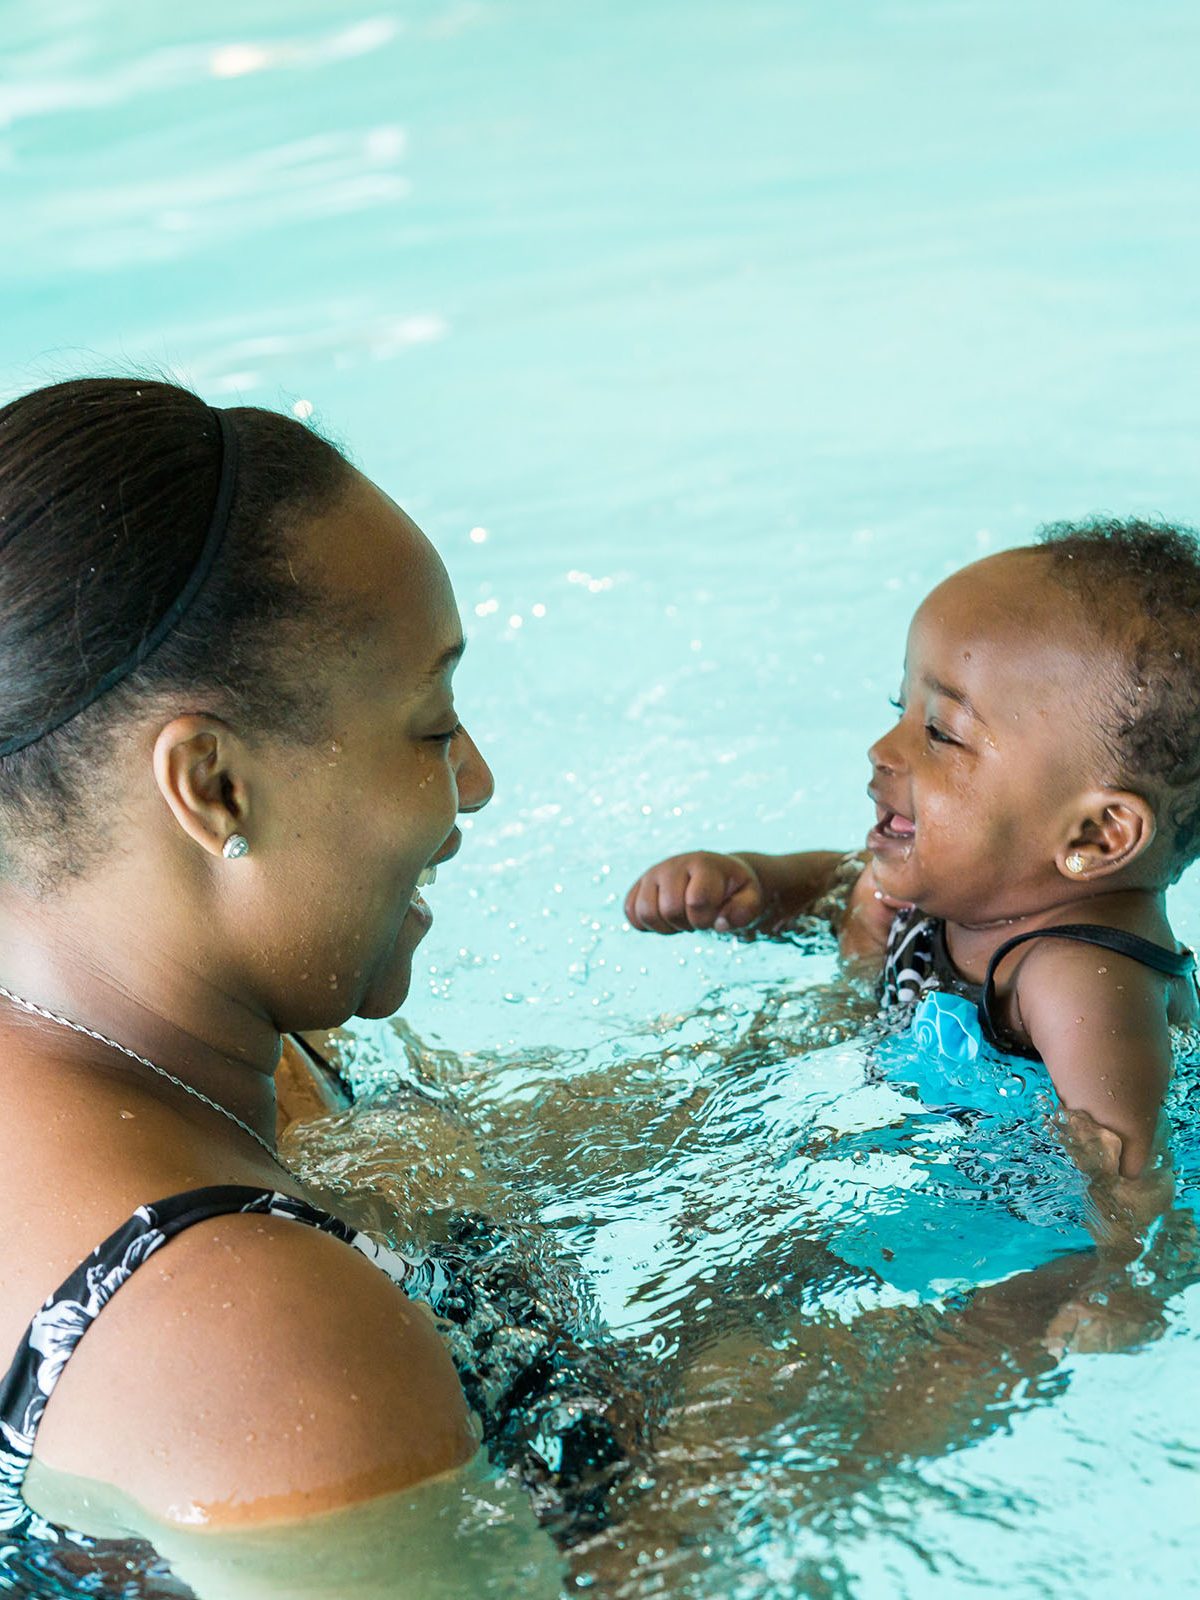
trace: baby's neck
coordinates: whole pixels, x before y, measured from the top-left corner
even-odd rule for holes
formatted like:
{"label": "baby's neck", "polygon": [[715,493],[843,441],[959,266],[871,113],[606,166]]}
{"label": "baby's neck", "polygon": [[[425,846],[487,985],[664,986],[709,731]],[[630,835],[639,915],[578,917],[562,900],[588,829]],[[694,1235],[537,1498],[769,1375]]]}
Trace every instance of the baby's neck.
{"label": "baby's neck", "polygon": [[966,977],[973,978],[978,968],[980,978],[995,950],[1012,937],[1044,927],[1088,923],[1123,929],[1158,943],[1174,942],[1165,907],[1165,892],[1161,889],[1125,887],[1081,897],[1077,895],[1016,916],[977,923],[945,921],[946,947],[954,964]]}

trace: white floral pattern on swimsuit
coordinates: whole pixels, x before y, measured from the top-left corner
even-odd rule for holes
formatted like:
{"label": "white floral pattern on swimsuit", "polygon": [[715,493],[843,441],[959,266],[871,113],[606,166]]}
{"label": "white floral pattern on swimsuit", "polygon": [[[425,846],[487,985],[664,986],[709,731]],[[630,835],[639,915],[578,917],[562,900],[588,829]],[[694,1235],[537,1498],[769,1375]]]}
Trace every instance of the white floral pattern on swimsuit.
{"label": "white floral pattern on swimsuit", "polygon": [[195,1190],[140,1208],[84,1261],[35,1314],[9,1368],[0,1381],[0,1533],[52,1541],[64,1533],[34,1512],[23,1499],[22,1488],[47,1402],[79,1342],[114,1294],[154,1252],[189,1226],[228,1214],[258,1213],[295,1220],[335,1236],[360,1251],[412,1297],[437,1305],[451,1282],[444,1268],[426,1257],[410,1259],[382,1245],[334,1217],[294,1197],[276,1191],[226,1186]]}

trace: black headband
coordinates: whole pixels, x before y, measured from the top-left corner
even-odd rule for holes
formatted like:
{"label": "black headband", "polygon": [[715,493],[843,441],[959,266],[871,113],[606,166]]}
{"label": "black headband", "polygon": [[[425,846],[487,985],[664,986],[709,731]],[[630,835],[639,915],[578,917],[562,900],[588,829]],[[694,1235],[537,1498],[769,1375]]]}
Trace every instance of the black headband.
{"label": "black headband", "polygon": [[209,573],[224,542],[236,484],[238,451],[236,433],[227,412],[210,407],[211,414],[217,422],[221,460],[219,484],[210,520],[201,551],[184,587],[158,622],[124,659],[104,674],[98,682],[37,729],[11,738],[0,744],[0,758],[30,746],[76,717],[140,666],[172,631],[192,604]]}

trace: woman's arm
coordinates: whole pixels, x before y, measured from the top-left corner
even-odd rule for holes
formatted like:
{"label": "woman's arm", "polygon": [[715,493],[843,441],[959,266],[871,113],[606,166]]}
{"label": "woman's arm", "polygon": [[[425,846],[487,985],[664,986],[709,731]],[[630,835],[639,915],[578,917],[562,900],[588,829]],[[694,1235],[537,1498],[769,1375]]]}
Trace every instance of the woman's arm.
{"label": "woman's arm", "polygon": [[51,1468],[112,1485],[159,1519],[218,1527],[295,1519],[414,1485],[469,1460],[478,1445],[461,1387],[433,1320],[357,1250],[330,1236],[286,1219],[240,1214],[197,1225],[159,1249],[115,1294],[72,1356],[48,1404],[37,1442],[37,1457]]}

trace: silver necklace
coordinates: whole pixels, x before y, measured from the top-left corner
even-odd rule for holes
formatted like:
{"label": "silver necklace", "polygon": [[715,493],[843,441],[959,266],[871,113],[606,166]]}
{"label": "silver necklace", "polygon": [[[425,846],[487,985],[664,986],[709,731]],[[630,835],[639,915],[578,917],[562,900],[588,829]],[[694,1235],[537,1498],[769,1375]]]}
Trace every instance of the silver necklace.
{"label": "silver necklace", "polygon": [[154,1062],[106,1035],[51,1011],[20,996],[0,984],[0,995],[25,1011],[106,1045],[147,1068],[190,1096],[198,1100],[232,1122],[258,1144],[281,1170],[288,1171],[271,1145],[251,1126],[226,1107]]}

